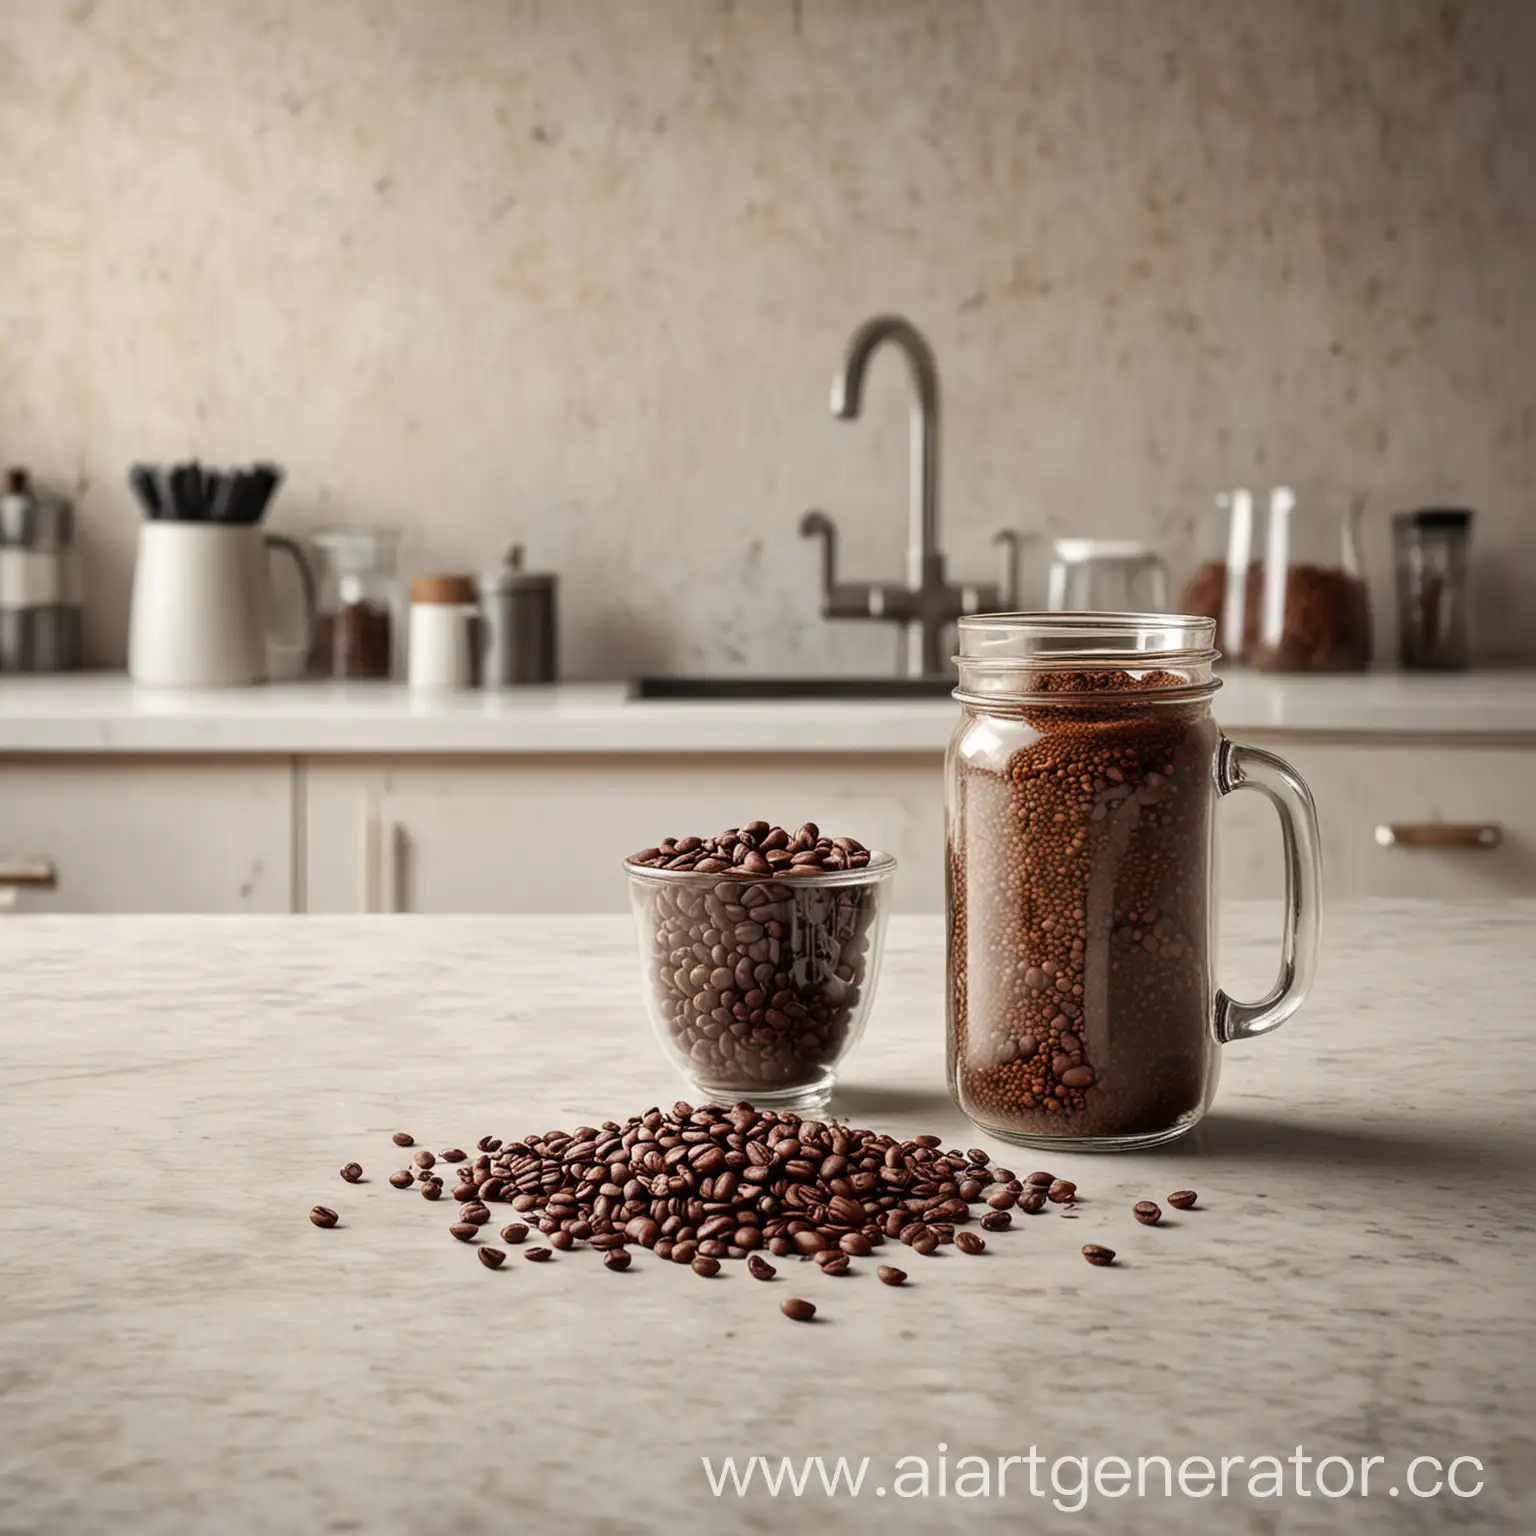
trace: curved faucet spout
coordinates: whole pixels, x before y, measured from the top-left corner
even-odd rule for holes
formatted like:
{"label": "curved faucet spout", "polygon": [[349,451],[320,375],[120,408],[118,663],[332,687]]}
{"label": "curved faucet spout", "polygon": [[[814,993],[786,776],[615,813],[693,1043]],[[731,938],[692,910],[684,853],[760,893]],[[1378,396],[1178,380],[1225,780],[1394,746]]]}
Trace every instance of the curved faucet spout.
{"label": "curved faucet spout", "polygon": [[[906,356],[912,383],[910,458],[908,580],[914,591],[943,583],[944,576],[938,529],[939,391],[937,364],[931,346],[913,324],[901,316],[887,315],[870,318],[855,331],[848,344],[843,365],[831,388],[831,411],[838,419],[851,420],[859,416],[866,370],[873,352],[889,342]],[[917,666],[916,670],[931,671],[932,666]]]}

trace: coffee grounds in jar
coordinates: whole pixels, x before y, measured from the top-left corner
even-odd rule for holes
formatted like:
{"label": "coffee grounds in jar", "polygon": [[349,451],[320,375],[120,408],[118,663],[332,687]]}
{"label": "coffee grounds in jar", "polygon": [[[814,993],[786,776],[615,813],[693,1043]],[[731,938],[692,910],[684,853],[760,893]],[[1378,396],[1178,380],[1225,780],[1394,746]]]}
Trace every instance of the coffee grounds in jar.
{"label": "coffee grounds in jar", "polygon": [[1202,1109],[1214,1053],[1208,961],[1209,774],[1217,736],[1204,703],[1154,698],[1184,682],[1170,673],[1044,672],[1031,679],[1030,691],[1063,695],[1019,717],[1020,744],[1001,769],[962,761],[956,767],[959,798],[948,853],[950,892],[950,1056],[953,1091],[975,1122],[998,1132],[1047,1137],[1138,1135],[1166,1130]]}
{"label": "coffee grounds in jar", "polygon": [[1366,583],[1342,569],[1302,564],[1290,567],[1285,574],[1282,626],[1278,638],[1270,638],[1261,625],[1246,658],[1256,668],[1289,672],[1364,671],[1370,662],[1372,638]]}
{"label": "coffee grounds in jar", "polygon": [[392,655],[392,620],[388,608],[360,598],[318,615],[310,669],[321,678],[385,680],[391,675]]}
{"label": "coffee grounds in jar", "polygon": [[812,822],[793,832],[755,820],[712,837],[671,839],[631,857],[630,865],[718,876],[711,882],[657,882],[638,893],[648,984],[687,1074],[706,1089],[726,1094],[807,1087],[821,1080],[846,1049],[867,980],[870,931],[877,915],[875,884],[815,885],[809,877],[867,868],[871,854],[856,839],[824,837]]}
{"label": "coffee grounds in jar", "polygon": [[1244,662],[1257,642],[1262,588],[1262,567],[1254,562],[1246,571],[1244,586],[1242,635],[1235,636],[1223,630],[1229,573],[1225,563],[1210,560],[1198,567],[1191,575],[1180,598],[1179,609],[1181,613],[1203,616],[1214,620],[1218,626],[1218,641],[1229,662]]}

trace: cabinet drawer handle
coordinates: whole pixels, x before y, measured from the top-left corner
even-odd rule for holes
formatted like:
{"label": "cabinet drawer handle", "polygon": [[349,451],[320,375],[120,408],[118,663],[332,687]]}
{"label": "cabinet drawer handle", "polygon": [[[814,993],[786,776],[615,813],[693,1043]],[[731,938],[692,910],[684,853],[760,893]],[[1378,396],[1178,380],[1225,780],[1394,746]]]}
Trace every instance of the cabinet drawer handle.
{"label": "cabinet drawer handle", "polygon": [[1381,847],[1494,849],[1502,842],[1502,827],[1496,823],[1430,823],[1380,823],[1375,830],[1375,840]]}
{"label": "cabinet drawer handle", "polygon": [[0,858],[0,889],[23,888],[52,889],[57,886],[57,869],[51,860],[37,858],[8,859]]}

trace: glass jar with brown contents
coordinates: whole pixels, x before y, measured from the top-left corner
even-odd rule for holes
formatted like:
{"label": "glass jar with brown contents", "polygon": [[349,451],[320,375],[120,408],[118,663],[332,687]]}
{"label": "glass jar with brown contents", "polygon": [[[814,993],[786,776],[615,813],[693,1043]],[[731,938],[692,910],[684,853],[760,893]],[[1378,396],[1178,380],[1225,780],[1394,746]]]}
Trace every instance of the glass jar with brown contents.
{"label": "glass jar with brown contents", "polygon": [[[1199,1120],[1215,1091],[1219,1044],[1278,1026],[1298,1007],[1310,983],[1317,934],[1319,875],[1315,810],[1305,785],[1281,759],[1225,740],[1211,716],[1214,621],[1192,616],[1053,613],[979,616],[960,620],[959,688],[962,716],[948,753],[948,1060],[951,1091],[962,1110],[982,1129],[1023,1144],[1107,1150],[1152,1145],[1180,1136]],[[1287,871],[1287,914],[1280,975],[1269,996],[1252,1005],[1230,999],[1214,985],[1212,859],[1214,802],[1239,787],[1258,787],[1281,812]]]}

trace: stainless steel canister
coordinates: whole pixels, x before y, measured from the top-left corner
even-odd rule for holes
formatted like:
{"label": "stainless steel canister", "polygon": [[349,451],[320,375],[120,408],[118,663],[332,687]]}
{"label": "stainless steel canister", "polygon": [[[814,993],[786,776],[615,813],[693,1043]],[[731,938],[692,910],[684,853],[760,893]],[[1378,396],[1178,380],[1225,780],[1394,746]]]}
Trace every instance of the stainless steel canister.
{"label": "stainless steel canister", "polygon": [[508,549],[502,568],[485,573],[476,581],[481,610],[479,675],[481,686],[488,689],[555,682],[557,666],[556,632],[556,574],[538,573],[523,570],[524,547],[515,543]]}
{"label": "stainless steel canister", "polygon": [[0,673],[37,673],[73,670],[81,665],[83,615],[78,551],[74,548],[74,507],[60,496],[35,491],[24,471],[11,470],[0,498]]}

